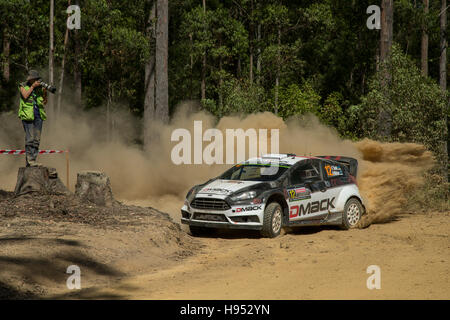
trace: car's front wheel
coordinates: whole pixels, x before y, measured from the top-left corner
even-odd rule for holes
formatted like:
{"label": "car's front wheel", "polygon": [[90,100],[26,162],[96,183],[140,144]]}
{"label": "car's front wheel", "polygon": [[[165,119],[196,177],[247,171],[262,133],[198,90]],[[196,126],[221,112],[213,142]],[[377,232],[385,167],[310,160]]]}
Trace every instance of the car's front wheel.
{"label": "car's front wheel", "polygon": [[352,199],[348,200],[344,208],[344,211],[342,219],[342,228],[347,230],[348,229],[353,228],[357,225],[361,218],[362,212],[363,214],[363,208],[361,203],[358,199],[354,198],[350,198]]}
{"label": "car's front wheel", "polygon": [[282,212],[282,208],[278,202],[272,202],[266,206],[264,213],[263,227],[261,231],[261,235],[265,237],[273,238],[278,236],[281,232],[283,216]]}

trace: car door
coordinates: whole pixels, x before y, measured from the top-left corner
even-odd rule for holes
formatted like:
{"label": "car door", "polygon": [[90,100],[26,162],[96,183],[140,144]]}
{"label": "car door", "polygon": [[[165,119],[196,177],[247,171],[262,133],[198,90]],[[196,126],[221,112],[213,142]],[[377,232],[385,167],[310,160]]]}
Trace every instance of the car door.
{"label": "car door", "polygon": [[303,220],[320,219],[322,215],[327,213],[325,200],[327,188],[323,180],[320,167],[311,160],[307,160],[300,164],[290,172],[289,179],[289,185],[287,188],[289,212],[289,221],[292,222]]}
{"label": "car door", "polygon": [[342,191],[345,185],[348,184],[348,176],[345,169],[341,164],[334,162],[323,160],[317,160],[320,162],[320,166],[322,173],[323,179],[325,183],[327,189],[325,193],[327,198],[329,199],[329,210],[333,209],[341,191]]}

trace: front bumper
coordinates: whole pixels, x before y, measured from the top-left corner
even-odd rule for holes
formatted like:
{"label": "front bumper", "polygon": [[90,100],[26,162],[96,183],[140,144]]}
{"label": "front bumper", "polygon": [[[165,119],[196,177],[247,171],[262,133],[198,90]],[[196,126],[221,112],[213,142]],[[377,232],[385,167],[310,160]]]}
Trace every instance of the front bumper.
{"label": "front bumper", "polygon": [[181,222],[188,225],[205,227],[229,229],[237,229],[260,230],[262,229],[262,224],[264,212],[264,204],[252,205],[231,205],[229,210],[215,210],[194,208],[185,203],[181,210]]}
{"label": "front bumper", "polygon": [[260,230],[262,229],[262,225],[254,225],[234,223],[222,222],[214,222],[208,221],[192,220],[182,218],[181,221],[184,225],[185,224],[192,226],[207,227],[211,228],[228,229],[235,229],[256,230]]}

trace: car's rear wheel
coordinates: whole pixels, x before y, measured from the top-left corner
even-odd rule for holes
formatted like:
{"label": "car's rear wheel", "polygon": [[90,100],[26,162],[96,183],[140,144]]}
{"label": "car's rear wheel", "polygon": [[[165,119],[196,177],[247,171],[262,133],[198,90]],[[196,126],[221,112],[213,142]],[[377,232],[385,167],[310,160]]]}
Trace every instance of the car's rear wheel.
{"label": "car's rear wheel", "polygon": [[196,237],[212,235],[213,234],[218,230],[214,228],[213,228],[197,226],[189,226],[190,231],[191,235]]}
{"label": "car's rear wheel", "polygon": [[344,208],[344,211],[342,219],[342,228],[344,229],[348,229],[353,228],[357,225],[361,218],[361,216],[363,212],[363,208],[361,203],[358,199],[354,198],[350,198],[352,199],[348,200]]}
{"label": "car's rear wheel", "polygon": [[264,213],[263,227],[261,231],[261,236],[272,238],[276,237],[280,234],[282,227],[282,223],[283,217],[282,212],[282,208],[278,202],[272,202],[266,206]]}

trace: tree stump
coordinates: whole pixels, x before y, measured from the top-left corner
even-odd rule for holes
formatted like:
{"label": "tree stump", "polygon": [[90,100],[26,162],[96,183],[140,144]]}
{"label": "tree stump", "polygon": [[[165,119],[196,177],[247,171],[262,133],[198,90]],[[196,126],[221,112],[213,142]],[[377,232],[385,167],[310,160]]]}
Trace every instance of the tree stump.
{"label": "tree stump", "polygon": [[37,167],[23,167],[19,168],[17,181],[14,193],[17,196],[32,192],[44,194],[49,194],[66,195],[70,194],[70,192],[58,177],[58,175],[55,168],[50,168],[42,166]]}
{"label": "tree stump", "polygon": [[110,183],[109,177],[105,174],[101,172],[93,171],[85,171],[77,174],[77,181],[75,194],[83,200],[87,200],[95,204],[108,207],[112,206],[115,200],[114,199]]}

